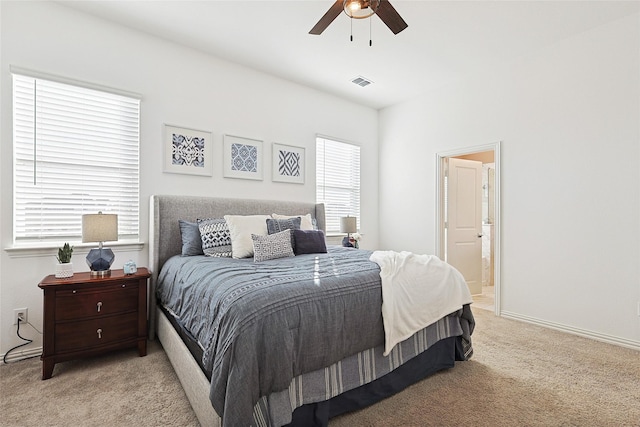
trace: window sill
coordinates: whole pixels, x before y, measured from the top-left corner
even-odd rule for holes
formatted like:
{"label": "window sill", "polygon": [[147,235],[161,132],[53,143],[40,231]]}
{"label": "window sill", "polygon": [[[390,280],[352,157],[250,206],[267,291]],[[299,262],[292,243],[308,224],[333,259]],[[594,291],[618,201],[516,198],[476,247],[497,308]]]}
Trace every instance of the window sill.
{"label": "window sill", "polygon": [[[43,257],[56,256],[60,245],[56,244],[34,244],[30,245],[25,245],[8,247],[4,249],[11,258],[38,257]],[[140,251],[145,247],[145,242],[131,241],[120,242],[108,243],[103,246],[117,249],[127,251]],[[97,243],[79,243],[77,244],[72,244],[74,251],[74,255],[79,254],[87,254],[91,249],[99,247]]]}
{"label": "window sill", "polygon": [[[348,236],[347,235],[347,233],[331,232],[325,234],[326,237],[340,237],[340,238]],[[365,234],[360,232],[357,233],[361,235],[361,236],[365,236]],[[352,235],[356,233],[348,233]]]}

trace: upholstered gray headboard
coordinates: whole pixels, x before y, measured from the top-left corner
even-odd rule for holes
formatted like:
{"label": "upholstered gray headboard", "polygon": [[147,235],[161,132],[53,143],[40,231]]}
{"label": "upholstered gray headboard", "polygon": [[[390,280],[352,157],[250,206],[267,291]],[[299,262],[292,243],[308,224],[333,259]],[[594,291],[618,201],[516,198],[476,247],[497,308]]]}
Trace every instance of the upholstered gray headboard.
{"label": "upholstered gray headboard", "polygon": [[278,214],[289,215],[304,215],[308,213],[316,220],[317,228],[326,232],[324,204],[286,201],[260,200],[165,195],[153,195],[150,199],[149,251],[149,262],[152,275],[149,292],[149,335],[152,339],[155,334],[156,299],[155,290],[158,274],[164,263],[172,256],[181,254],[182,242],[178,220],[182,219],[192,221],[201,218],[220,218],[226,215]]}

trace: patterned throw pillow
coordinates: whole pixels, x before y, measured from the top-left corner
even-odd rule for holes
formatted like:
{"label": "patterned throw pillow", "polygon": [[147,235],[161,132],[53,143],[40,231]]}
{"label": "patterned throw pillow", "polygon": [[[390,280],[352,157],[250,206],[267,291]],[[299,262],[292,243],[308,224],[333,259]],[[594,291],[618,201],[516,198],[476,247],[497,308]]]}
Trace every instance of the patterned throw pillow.
{"label": "patterned throw pillow", "polygon": [[317,229],[316,223],[316,219],[311,217],[311,214],[299,215],[283,215],[274,213],[272,216],[275,219],[285,219],[289,218],[300,217],[301,219],[300,229],[305,230],[313,230]]}
{"label": "patterned throw pillow", "polygon": [[264,236],[253,234],[251,236],[253,241],[254,253],[254,262],[259,262],[274,259],[294,256],[293,250],[291,244],[291,235],[292,231],[289,228],[281,232]]}
{"label": "patterned throw pillow", "polygon": [[[267,219],[266,222],[268,234],[274,234],[288,229],[291,230],[300,230],[301,219],[299,216],[294,218],[280,219]],[[293,233],[291,233],[291,245],[295,252],[295,244],[294,240]]]}
{"label": "patterned throw pillow", "polygon": [[202,244],[202,248],[204,255],[214,257],[232,257],[232,252],[231,241],[229,229],[227,223],[224,218],[217,218],[213,219],[198,219],[198,227],[200,232]]}
{"label": "patterned throw pillow", "polygon": [[268,234],[273,234],[289,229],[293,230],[296,229],[300,229],[301,221],[301,217],[294,217],[296,218],[278,219],[267,219],[266,222]]}

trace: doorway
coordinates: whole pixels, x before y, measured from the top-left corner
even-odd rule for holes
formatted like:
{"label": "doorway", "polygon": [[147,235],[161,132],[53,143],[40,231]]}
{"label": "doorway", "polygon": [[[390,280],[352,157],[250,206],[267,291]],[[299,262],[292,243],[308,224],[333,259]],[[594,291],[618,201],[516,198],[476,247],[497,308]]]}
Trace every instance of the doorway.
{"label": "doorway", "polygon": [[437,225],[436,240],[437,255],[454,266],[463,273],[473,295],[476,307],[494,311],[496,315],[500,315],[500,147],[500,143],[491,144],[438,153],[436,160],[437,185],[436,198]]}

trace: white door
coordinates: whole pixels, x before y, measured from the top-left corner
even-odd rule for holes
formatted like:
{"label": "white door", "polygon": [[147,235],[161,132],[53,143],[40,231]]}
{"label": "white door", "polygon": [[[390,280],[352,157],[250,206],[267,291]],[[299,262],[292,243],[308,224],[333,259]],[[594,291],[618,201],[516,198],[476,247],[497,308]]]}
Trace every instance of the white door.
{"label": "white door", "polygon": [[471,294],[478,294],[482,293],[482,191],[482,163],[477,161],[449,158],[447,186],[447,262],[460,271],[468,284]]}

